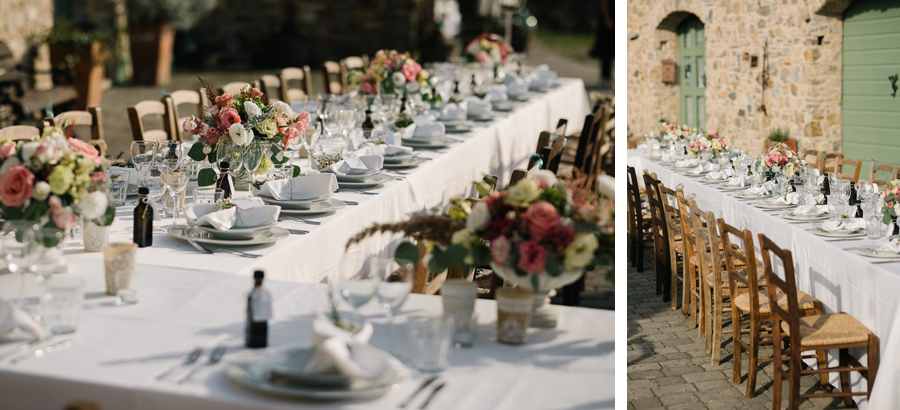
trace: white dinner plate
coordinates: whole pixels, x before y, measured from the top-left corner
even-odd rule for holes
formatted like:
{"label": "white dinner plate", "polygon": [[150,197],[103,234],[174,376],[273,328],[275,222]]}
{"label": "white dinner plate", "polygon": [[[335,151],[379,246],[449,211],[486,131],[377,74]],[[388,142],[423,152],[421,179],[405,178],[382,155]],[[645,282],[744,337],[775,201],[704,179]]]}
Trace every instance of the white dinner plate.
{"label": "white dinner plate", "polygon": [[239,228],[235,227],[228,230],[219,230],[210,226],[200,225],[195,225],[196,228],[200,230],[208,233],[217,238],[229,240],[242,239],[251,239],[260,232],[270,229],[275,223],[275,221],[271,221],[270,223],[252,227],[245,227]]}
{"label": "white dinner plate", "polygon": [[282,228],[276,226],[272,226],[268,229],[259,232],[250,239],[226,239],[214,237],[209,233],[194,227],[189,228],[184,226],[170,226],[167,231],[169,235],[178,239],[186,240],[190,239],[198,243],[203,244],[226,246],[251,246],[267,244],[286,238],[290,235],[288,231]]}
{"label": "white dinner plate", "polygon": [[396,178],[388,175],[380,174],[366,179],[362,181],[339,181],[339,188],[366,188],[380,186],[387,182],[394,180]]}
{"label": "white dinner plate", "polygon": [[430,141],[417,141],[413,139],[404,139],[402,142],[403,145],[408,146],[415,148],[430,149],[438,149],[447,147],[457,141],[449,138],[441,138],[436,140]]}
{"label": "white dinner plate", "polygon": [[776,203],[769,201],[765,201],[761,202],[758,202],[753,205],[758,208],[765,209],[784,209],[797,207],[797,205],[791,204],[786,204]]}
{"label": "white dinner plate", "polygon": [[850,232],[844,231],[835,232],[827,231],[821,228],[821,226],[817,226],[809,230],[815,235],[824,237],[833,238],[855,238],[862,237],[866,236],[866,229],[859,229],[855,231]]}
{"label": "white dinner plate", "polygon": [[718,188],[724,191],[740,191],[748,189],[748,187],[746,186],[738,186],[726,185],[722,185]]}
{"label": "white dinner plate", "polygon": [[473,121],[480,121],[484,122],[493,120],[495,116],[493,112],[489,111],[484,113],[478,114],[473,114],[469,113],[466,118]]}
{"label": "white dinner plate", "polygon": [[474,123],[470,122],[463,121],[445,122],[445,128],[447,133],[466,133],[470,131],[475,128]]}
{"label": "white dinner plate", "polygon": [[685,171],[692,170],[697,168],[696,164],[695,166],[681,167],[673,167],[674,170]]}
{"label": "white dinner plate", "polygon": [[400,163],[412,160],[417,158],[420,154],[415,152],[406,153],[397,155],[388,156],[384,156],[384,163]]}
{"label": "white dinner plate", "polygon": [[856,253],[867,257],[881,259],[900,260],[900,254],[894,253],[894,252],[878,250],[878,249],[871,246],[861,246],[853,248]]}
{"label": "white dinner plate", "polygon": [[315,198],[299,200],[278,200],[271,197],[261,195],[258,197],[268,204],[281,206],[283,210],[286,209],[308,209],[319,203],[325,202],[330,198],[331,194],[327,194]]}
{"label": "white dinner plate", "polygon": [[787,220],[796,221],[816,221],[825,220],[829,218],[828,213],[824,212],[816,215],[795,215],[790,212],[782,213],[781,217]]}
{"label": "white dinner plate", "polygon": [[396,363],[394,358],[388,353],[367,344],[363,344],[355,347],[351,353],[358,364],[364,369],[383,369],[388,365],[390,370],[368,377],[352,377],[338,373],[311,372],[306,369],[308,363],[316,353],[316,346],[285,346],[266,349],[260,353],[258,360],[265,361],[271,372],[269,380],[279,380],[292,386],[353,390],[365,389],[399,382],[406,376],[407,370],[402,367],[392,367],[390,363]]}
{"label": "white dinner plate", "polygon": [[[364,173],[356,174],[342,174],[334,173],[338,182],[365,182],[379,175],[384,172],[382,169],[376,170],[368,171]],[[326,172],[332,173],[328,171],[322,171]]]}
{"label": "white dinner plate", "polygon": [[348,205],[344,202],[336,198],[332,198],[328,200],[314,203],[308,208],[282,208],[281,215],[296,216],[321,214],[339,210],[344,208]]}
{"label": "white dinner plate", "polygon": [[492,102],[492,106],[494,111],[501,112],[509,112],[515,109],[516,105],[513,101],[509,100],[502,100],[500,101],[496,101]]}
{"label": "white dinner plate", "polygon": [[428,161],[427,159],[421,158],[413,158],[413,159],[406,161],[394,163],[386,163],[382,166],[387,169],[406,169],[416,167],[421,164]]}
{"label": "white dinner plate", "polygon": [[760,196],[757,194],[748,192],[744,191],[746,192],[739,192],[732,195],[736,198],[743,199],[763,199],[771,197],[771,194],[762,196]]}
{"label": "white dinner plate", "polygon": [[515,101],[522,102],[528,101],[531,98],[533,94],[527,91],[521,93],[514,96],[509,96],[509,100]]}

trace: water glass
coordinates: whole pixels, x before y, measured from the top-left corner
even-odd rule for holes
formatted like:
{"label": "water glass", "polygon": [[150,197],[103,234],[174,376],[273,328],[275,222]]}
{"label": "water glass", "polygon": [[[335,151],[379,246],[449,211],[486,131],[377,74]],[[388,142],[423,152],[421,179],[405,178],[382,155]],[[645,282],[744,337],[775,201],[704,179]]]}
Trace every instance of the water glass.
{"label": "water glass", "polygon": [[454,329],[454,319],[450,317],[446,318],[441,315],[436,316],[419,316],[411,318],[408,326],[409,330],[408,341],[410,349],[411,361],[414,367],[423,372],[430,373],[437,373],[443,371],[447,366],[447,358]]}
{"label": "water glass", "polygon": [[468,348],[473,347],[477,339],[478,327],[477,313],[472,313],[469,317],[453,316],[454,322],[454,328],[453,339],[454,347],[459,348]]}
{"label": "water glass", "polygon": [[125,205],[127,196],[128,184],[127,179],[112,179],[110,182],[109,199],[112,203],[116,207]]}
{"label": "water glass", "polygon": [[865,217],[867,238],[869,239],[876,240],[881,238],[883,234],[883,229],[884,225],[882,222],[882,218],[879,214],[869,213],[865,215]]}
{"label": "water glass", "polygon": [[222,201],[224,197],[224,190],[219,188],[211,187],[199,187],[193,189],[194,203],[218,203]]}
{"label": "water glass", "polygon": [[78,327],[84,294],[83,287],[83,281],[79,278],[63,275],[56,275],[46,282],[46,293],[42,299],[42,321],[46,329],[54,334],[62,334],[73,333]]}
{"label": "water glass", "polygon": [[340,265],[340,276],[336,282],[335,287],[335,291],[353,308],[354,320],[359,322],[358,313],[358,309],[372,299],[375,294],[379,278],[377,275],[379,268],[374,264],[379,263],[374,259],[366,260],[363,257],[359,248],[355,246],[349,249],[341,260]]}

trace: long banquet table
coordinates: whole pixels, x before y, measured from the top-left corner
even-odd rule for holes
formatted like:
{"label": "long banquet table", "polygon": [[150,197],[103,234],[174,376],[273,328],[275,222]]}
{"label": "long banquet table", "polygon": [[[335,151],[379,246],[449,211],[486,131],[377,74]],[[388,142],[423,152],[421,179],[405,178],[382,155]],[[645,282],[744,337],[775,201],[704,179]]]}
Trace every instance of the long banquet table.
{"label": "long banquet table", "polygon": [[[627,164],[635,168],[639,176],[645,168],[656,175],[664,185],[674,188],[682,184],[686,196],[692,196],[701,210],[714,212],[715,216],[739,228],[766,235],[778,245],[791,251],[794,257],[797,288],[817,298],[824,304],[826,312],[847,312],[869,328],[880,340],[880,365],[870,400],[861,399],[861,407],[880,409],[896,408],[896,403],[900,403],[900,390],[893,387],[900,381],[898,348],[900,344],[900,281],[900,262],[872,264],[872,260],[854,253],[851,248],[873,242],[867,239],[836,241],[816,236],[809,231],[813,223],[792,223],[778,216],[779,211],[764,211],[711,186],[700,183],[697,179],[684,175],[636,150],[628,150]],[[853,382],[853,391],[862,391],[864,381]],[[866,356],[863,350],[853,352],[855,357]]]}
{"label": "long banquet table", "polygon": [[[370,190],[378,195],[368,195],[350,192],[339,192],[335,198],[359,202],[358,206],[349,206],[334,213],[306,218],[321,222],[318,226],[288,220],[278,223],[281,227],[311,231],[305,235],[294,235],[273,245],[249,251],[263,256],[255,260],[225,254],[207,255],[199,253],[187,243],[164,235],[154,235],[154,247],[139,249],[138,262],[142,264],[190,269],[230,272],[249,275],[257,268],[265,269],[270,278],[319,283],[336,274],[344,245],[351,236],[376,222],[396,222],[412,212],[444,203],[452,197],[473,194],[472,183],[486,174],[499,176],[502,184],[509,179],[512,170],[525,167],[530,154],[534,151],[540,131],[552,130],[559,118],[568,118],[568,130],[579,130],[588,111],[588,103],[583,80],[563,78],[558,86],[544,93],[534,93],[529,101],[520,103],[509,113],[501,113],[491,122],[479,123],[478,127],[466,134],[447,134],[461,141],[443,150],[418,150],[427,161],[413,169],[403,170],[406,174],[381,188]],[[131,241],[132,207],[120,207],[110,233],[110,241]],[[361,251],[369,254],[383,248],[390,239],[385,236],[366,240]],[[72,264],[87,259],[101,259],[103,254],[85,254],[73,246],[68,258]],[[170,221],[154,221],[158,225],[168,225]]]}

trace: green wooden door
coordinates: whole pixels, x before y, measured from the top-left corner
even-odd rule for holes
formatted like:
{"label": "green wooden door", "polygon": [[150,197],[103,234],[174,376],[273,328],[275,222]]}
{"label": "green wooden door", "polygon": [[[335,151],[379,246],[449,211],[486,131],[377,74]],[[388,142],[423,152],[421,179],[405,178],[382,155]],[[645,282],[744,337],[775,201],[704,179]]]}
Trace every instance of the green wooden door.
{"label": "green wooden door", "polygon": [[705,108],[706,75],[705,64],[705,40],[704,25],[696,15],[690,15],[678,26],[679,55],[678,74],[680,90],[681,123],[691,127],[704,128],[706,123]]}
{"label": "green wooden door", "polygon": [[[844,13],[843,63],[842,86],[842,150],[846,157],[865,161],[861,175],[867,175],[872,158],[881,163],[900,165],[900,95],[894,97],[889,76],[900,75],[900,3],[895,0],[857,0]],[[879,175],[878,179],[884,179],[884,175]]]}

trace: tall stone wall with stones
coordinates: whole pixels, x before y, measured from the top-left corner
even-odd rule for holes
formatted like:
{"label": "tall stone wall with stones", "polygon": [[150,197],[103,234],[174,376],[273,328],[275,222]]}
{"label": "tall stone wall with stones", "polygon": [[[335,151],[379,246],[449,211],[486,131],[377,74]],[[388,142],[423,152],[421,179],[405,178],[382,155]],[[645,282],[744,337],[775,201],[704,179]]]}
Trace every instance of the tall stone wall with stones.
{"label": "tall stone wall with stones", "polygon": [[[801,149],[839,150],[841,146],[842,13],[853,0],[661,0],[647,1],[629,0],[627,17],[628,43],[628,126],[630,135],[646,135],[661,121],[680,122],[679,85],[662,83],[660,69],[662,60],[678,61],[677,26],[685,18],[694,13],[705,25],[706,45],[706,129],[723,133],[731,145],[756,155],[763,152],[763,142],[771,128],[788,128]],[[769,86],[763,91],[761,81],[766,41],[768,45]],[[751,59],[756,56],[759,64],[751,68]]]}
{"label": "tall stone wall with stones", "polygon": [[46,32],[53,24],[53,0],[0,0],[0,40],[7,44],[17,58],[24,58],[33,44],[32,39]]}

